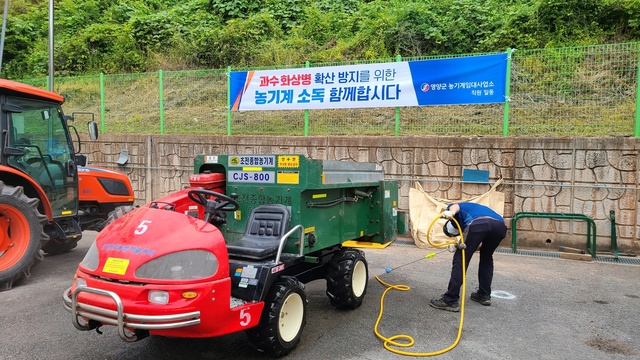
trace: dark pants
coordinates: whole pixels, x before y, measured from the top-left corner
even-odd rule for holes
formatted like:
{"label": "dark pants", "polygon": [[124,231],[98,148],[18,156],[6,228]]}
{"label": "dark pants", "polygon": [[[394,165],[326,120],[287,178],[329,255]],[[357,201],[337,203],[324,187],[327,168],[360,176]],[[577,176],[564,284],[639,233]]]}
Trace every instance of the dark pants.
{"label": "dark pants", "polygon": [[[478,274],[479,288],[479,293],[490,295],[494,268],[493,261],[493,254],[500,243],[505,238],[507,229],[504,222],[488,217],[474,219],[463,232],[465,247],[465,264],[467,268],[472,257],[481,244]],[[458,302],[460,295],[460,289],[462,285],[462,249],[457,249],[453,256],[452,265],[452,270],[447,292],[444,295],[444,300],[449,303],[453,303]]]}

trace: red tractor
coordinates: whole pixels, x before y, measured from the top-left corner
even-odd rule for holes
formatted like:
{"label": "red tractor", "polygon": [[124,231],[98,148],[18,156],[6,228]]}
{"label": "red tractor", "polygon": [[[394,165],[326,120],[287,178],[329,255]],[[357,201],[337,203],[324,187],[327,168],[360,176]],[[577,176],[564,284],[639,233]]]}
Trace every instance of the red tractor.
{"label": "red tractor", "polygon": [[113,325],[124,342],[138,341],[150,335],[187,338],[205,338],[245,331],[252,346],[259,351],[276,357],[286,355],[299,343],[307,318],[307,303],[304,284],[317,279],[326,279],[326,293],[331,304],[340,309],[356,309],[361,305],[367,289],[368,269],[363,251],[342,246],[344,241],[353,240],[387,243],[396,238],[398,181],[384,181],[381,167],[375,164],[312,160],[300,155],[198,155],[195,161],[195,173],[190,180],[191,187],[166,196],[138,208],[122,208],[114,214],[78,266],[73,284],[63,293],[63,303],[77,329],[101,331],[102,326]]}
{"label": "red tractor", "polygon": [[[54,254],[65,253],[76,247],[83,230],[101,230],[109,214],[119,206],[131,206],[135,200],[130,181],[126,175],[106,169],[86,167],[87,157],[80,154],[80,140],[76,128],[70,124],[74,117],[65,117],[61,108],[65,98],[61,95],[21,83],[0,79],[0,291],[10,289],[17,281],[29,277],[31,268],[43,260],[43,252]],[[97,123],[89,121],[89,133],[92,140],[97,139]]]}

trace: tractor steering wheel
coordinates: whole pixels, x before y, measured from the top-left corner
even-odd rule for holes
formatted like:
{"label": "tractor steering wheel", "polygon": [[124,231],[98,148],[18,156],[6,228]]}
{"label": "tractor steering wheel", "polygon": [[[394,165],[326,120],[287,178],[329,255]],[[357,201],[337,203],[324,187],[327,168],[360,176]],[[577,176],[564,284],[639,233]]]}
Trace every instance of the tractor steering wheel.
{"label": "tractor steering wheel", "polygon": [[204,207],[205,221],[209,222],[214,216],[216,211],[232,212],[238,210],[239,204],[232,198],[226,195],[209,190],[201,189],[193,189],[188,192],[188,197],[196,203]]}

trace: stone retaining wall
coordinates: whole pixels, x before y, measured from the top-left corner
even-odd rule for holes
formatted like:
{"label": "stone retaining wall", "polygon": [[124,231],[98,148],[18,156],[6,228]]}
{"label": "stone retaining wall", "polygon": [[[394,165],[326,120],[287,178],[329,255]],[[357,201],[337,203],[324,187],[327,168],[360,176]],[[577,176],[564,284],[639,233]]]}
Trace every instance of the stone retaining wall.
{"label": "stone retaining wall", "polygon": [[[197,154],[264,154],[268,153],[301,154],[314,159],[376,162],[384,167],[386,176],[400,181],[400,210],[407,210],[409,189],[417,180],[431,196],[454,200],[471,197],[488,191],[490,185],[462,182],[463,169],[489,170],[491,185],[502,177],[504,183],[497,189],[505,194],[505,218],[510,228],[513,214],[522,211],[578,213],[591,217],[596,223],[598,248],[603,251],[612,250],[611,241],[612,229],[610,217],[614,211],[616,223],[615,229],[619,251],[636,253],[640,246],[637,240],[640,223],[638,210],[639,150],[639,139],[618,137],[596,138],[445,137],[328,137],[218,136],[102,134],[97,142],[83,142],[83,153],[88,154],[90,164],[118,169],[128,174],[133,183],[137,203],[142,204],[158,197],[188,186],[189,175],[193,172],[193,157]],[[560,221],[545,219],[520,219],[517,224],[518,248],[555,248],[561,245],[585,249],[587,225],[584,221]],[[129,152],[129,160],[123,167],[115,164],[123,149]],[[502,244],[511,243],[511,232]]]}

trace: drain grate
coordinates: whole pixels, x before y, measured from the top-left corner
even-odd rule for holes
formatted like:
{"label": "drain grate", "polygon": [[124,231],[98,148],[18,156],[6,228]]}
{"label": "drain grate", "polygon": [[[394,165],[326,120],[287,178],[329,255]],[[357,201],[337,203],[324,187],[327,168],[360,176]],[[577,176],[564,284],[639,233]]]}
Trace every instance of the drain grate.
{"label": "drain grate", "polygon": [[[611,256],[602,256],[596,255],[594,261],[601,262],[617,264],[640,265],[640,258],[632,257],[618,257],[617,259]],[[533,256],[544,257],[559,258],[561,253],[557,252],[545,251],[529,250],[517,250],[517,255]],[[498,248],[495,252],[502,253],[514,254],[512,249],[508,248]]]}
{"label": "drain grate", "polygon": [[[546,251],[526,250],[519,250],[514,254],[522,255],[533,256],[546,257],[559,258],[559,253],[555,252]],[[504,253],[510,253],[514,255],[513,250],[508,248],[499,248],[495,251],[497,252]]]}
{"label": "drain grate", "polygon": [[595,261],[611,263],[625,264],[636,265],[640,265],[640,258],[632,257],[620,257],[616,258],[607,256],[608,257],[602,256],[598,256],[597,254]]}

